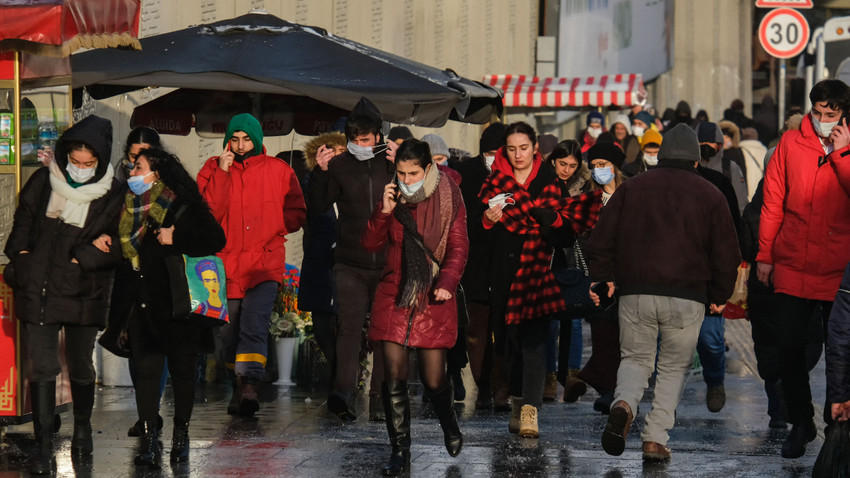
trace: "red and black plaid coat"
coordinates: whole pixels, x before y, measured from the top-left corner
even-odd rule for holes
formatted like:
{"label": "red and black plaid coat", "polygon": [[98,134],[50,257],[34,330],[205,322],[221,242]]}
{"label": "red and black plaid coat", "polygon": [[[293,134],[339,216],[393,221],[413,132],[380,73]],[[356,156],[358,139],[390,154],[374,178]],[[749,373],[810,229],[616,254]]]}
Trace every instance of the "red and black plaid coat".
{"label": "red and black plaid coat", "polygon": [[[532,208],[547,208],[559,213],[553,227],[560,227],[564,220],[569,221],[574,231],[580,233],[595,226],[601,207],[601,190],[574,197],[563,198],[556,183],[548,184],[537,197],[533,198],[525,187],[517,183],[511,166],[500,148],[493,165],[493,171],[483,184],[479,197],[484,204],[500,193],[511,193],[515,203],[504,207],[500,224],[513,234],[524,236],[520,259],[520,265],[509,289],[505,318],[507,324],[515,324],[525,320],[553,315],[567,309],[558,285],[550,269],[552,247],[547,245],[540,234],[540,226],[530,214]],[[533,170],[525,184],[530,184],[544,164],[539,152],[534,159]],[[494,226],[484,217],[485,229]]]}

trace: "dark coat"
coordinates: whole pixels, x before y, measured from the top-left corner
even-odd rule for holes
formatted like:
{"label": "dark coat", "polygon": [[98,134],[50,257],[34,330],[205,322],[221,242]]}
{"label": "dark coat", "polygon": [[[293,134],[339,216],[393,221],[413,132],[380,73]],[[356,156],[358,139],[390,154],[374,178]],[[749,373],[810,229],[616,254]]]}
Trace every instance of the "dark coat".
{"label": "dark coat", "polygon": [[827,323],[826,354],[827,401],[831,403],[842,403],[850,400],[850,263],[846,268]]}
{"label": "dark coat", "polygon": [[[332,207],[323,212],[316,212],[310,209],[308,197],[308,215],[304,226],[303,247],[303,254],[298,294],[298,306],[300,310],[307,311],[336,313],[338,308],[333,270],[334,264],[334,245],[336,241],[336,233],[337,221],[335,212]],[[301,180],[302,190],[307,191],[314,171],[310,171],[305,173]]]}
{"label": "dark coat", "polygon": [[659,166],[620,185],[605,207],[585,249],[590,262],[591,276],[598,281],[616,281],[621,295],[638,294],[670,296],[714,304],[724,304],[732,294],[741,257],[727,201],[715,187],[694,172],[692,165],[676,167],[665,165],[663,160]]}
{"label": "dark coat", "polygon": [[460,189],[466,209],[466,222],[469,241],[469,258],[461,281],[467,299],[474,302],[485,303],[489,302],[489,266],[491,251],[491,234],[487,234],[482,224],[482,217],[487,208],[486,204],[482,203],[478,197],[485,179],[490,173],[485,164],[483,154],[478,156],[465,158],[457,165],[456,169],[461,175]]}
{"label": "dark coat", "polygon": [[[149,228],[142,241],[139,252],[140,263],[138,272],[133,269],[128,260],[124,260],[116,273],[109,319],[110,333],[120,329],[128,322],[128,334],[133,350],[141,350],[146,353],[171,354],[186,354],[209,353],[215,351],[212,328],[194,326],[172,320],[171,285],[166,264],[166,257],[183,254],[195,257],[215,254],[225,246],[225,233],[206,206],[200,203],[191,203],[174,223],[174,215],[184,203],[177,198],[170,207],[164,221],[163,227],[174,225],[173,245],[161,245],[153,231]],[[121,243],[116,235],[112,240],[114,247]]]}
{"label": "dark coat", "polygon": [[[393,214],[383,214],[380,209],[376,209],[361,240],[365,250],[381,250],[386,246],[387,263],[376,291],[372,307],[369,339],[373,341],[389,341],[417,348],[451,348],[456,344],[458,323],[456,292],[467,259],[469,242],[466,233],[466,216],[462,202],[458,199],[458,209],[449,227],[445,254],[440,265],[440,271],[432,288],[428,293],[429,301],[424,311],[410,318],[410,309],[397,308],[396,302],[402,282],[402,253],[403,227]],[[433,289],[445,289],[453,294],[449,300],[438,302],[433,300]],[[459,196],[456,184],[446,175],[440,175],[440,181],[450,183],[454,197]],[[396,207],[409,207],[415,222],[418,208],[400,205]],[[435,192],[427,201],[434,201],[439,193]]]}
{"label": "dark coat", "polygon": [[394,179],[394,165],[386,159],[386,152],[379,153],[369,160],[359,161],[350,153],[346,152],[336,156],[330,161],[327,172],[317,167],[313,171],[308,192],[309,212],[314,213],[324,213],[336,203],[338,211],[337,228],[337,245],[335,253],[336,263],[373,270],[382,269],[385,263],[384,251],[366,252],[359,243],[374,208],[383,195],[384,187]]}
{"label": "dark coat", "polygon": [[[4,272],[5,281],[14,289],[17,318],[24,322],[34,324],[60,324],[104,327],[106,323],[108,284],[117,261],[114,257],[97,249],[92,242],[102,234],[116,233],[124,188],[113,178],[111,189],[103,196],[90,203],[88,215],[82,228],[67,224],[58,218],[49,218],[45,215],[52,190],[49,180],[49,168],[44,167],[36,171],[21,191],[12,230],[3,252],[11,259]],[[57,145],[56,165],[63,171],[67,165],[67,141],[79,140],[94,148],[99,159],[96,174],[88,183],[97,182],[105,174],[111,151],[111,124],[106,120],[93,116],[83,120],[65,132]]]}

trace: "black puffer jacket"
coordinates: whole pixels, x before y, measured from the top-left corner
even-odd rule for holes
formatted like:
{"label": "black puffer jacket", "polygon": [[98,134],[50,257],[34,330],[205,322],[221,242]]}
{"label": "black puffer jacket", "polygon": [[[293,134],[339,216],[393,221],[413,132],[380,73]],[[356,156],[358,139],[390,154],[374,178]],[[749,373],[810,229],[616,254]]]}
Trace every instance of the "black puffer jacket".
{"label": "black puffer jacket", "polygon": [[[49,168],[43,167],[34,173],[21,192],[12,230],[4,250],[11,261],[4,273],[5,280],[14,290],[17,317],[23,322],[35,324],[65,324],[103,327],[106,322],[108,290],[107,284],[117,263],[115,256],[100,251],[92,243],[99,235],[116,233],[125,187],[113,179],[111,189],[103,196],[91,202],[83,228],[67,224],[58,218],[47,218],[46,211],[52,190],[49,180]],[[108,120],[90,115],[64,133],[57,144],[56,153],[57,164],[62,172],[67,167],[68,141],[81,141],[96,150],[99,161],[95,176],[86,183],[98,182],[107,171],[112,145],[112,126]]]}
{"label": "black puffer jacket", "polygon": [[346,152],[336,156],[330,161],[327,172],[317,167],[312,171],[308,194],[308,213],[319,214],[326,212],[336,203],[338,211],[337,228],[337,246],[335,252],[336,263],[373,270],[383,269],[385,262],[385,254],[383,250],[376,253],[367,252],[360,245],[360,240],[373,210],[382,197],[385,186],[394,179],[395,166],[387,160],[384,152],[377,154],[369,160],[359,161],[350,153]]}
{"label": "black puffer jacket", "polygon": [[488,207],[478,197],[485,179],[489,176],[490,172],[485,163],[483,154],[478,156],[464,158],[456,167],[462,178],[460,188],[466,209],[467,219],[467,230],[469,241],[469,254],[467,264],[461,280],[467,300],[486,304],[489,300],[489,267],[492,252],[491,237],[484,228],[482,224],[482,216]]}

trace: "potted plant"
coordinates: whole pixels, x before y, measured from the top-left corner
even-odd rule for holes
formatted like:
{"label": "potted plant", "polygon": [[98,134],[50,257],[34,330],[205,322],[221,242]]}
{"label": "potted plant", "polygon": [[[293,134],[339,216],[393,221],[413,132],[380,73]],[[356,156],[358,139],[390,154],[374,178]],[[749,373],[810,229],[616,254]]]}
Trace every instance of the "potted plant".
{"label": "potted plant", "polygon": [[312,330],[312,322],[310,313],[298,310],[298,291],[300,272],[296,267],[287,265],[287,269],[272,312],[269,328],[269,333],[275,340],[276,355],[278,360],[278,372],[279,378],[275,385],[295,385],[291,380],[292,366],[294,359],[295,346],[299,338],[306,338]]}

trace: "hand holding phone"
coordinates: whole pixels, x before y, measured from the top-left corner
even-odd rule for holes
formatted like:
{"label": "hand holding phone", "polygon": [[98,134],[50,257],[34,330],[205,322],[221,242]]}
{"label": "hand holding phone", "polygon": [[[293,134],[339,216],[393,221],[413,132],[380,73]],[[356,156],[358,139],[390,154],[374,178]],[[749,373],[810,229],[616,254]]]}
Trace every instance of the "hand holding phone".
{"label": "hand holding phone", "polygon": [[617,302],[614,293],[615,287],[613,282],[598,282],[592,284],[589,293],[590,296],[593,301],[601,310],[606,311]]}
{"label": "hand holding phone", "polygon": [[393,211],[397,204],[400,193],[396,184],[395,185],[395,180],[385,186],[384,193],[382,197],[382,214],[388,214]]}
{"label": "hand holding phone", "polygon": [[845,112],[841,117],[838,124],[833,129],[830,135],[830,139],[832,142],[835,151],[841,150],[850,144],[850,129],[848,129],[848,116]]}
{"label": "hand holding phone", "polygon": [[222,171],[227,172],[229,168],[233,163],[235,157],[234,153],[230,150],[230,143],[228,142],[225,147],[223,152],[219,157],[219,167]]}

